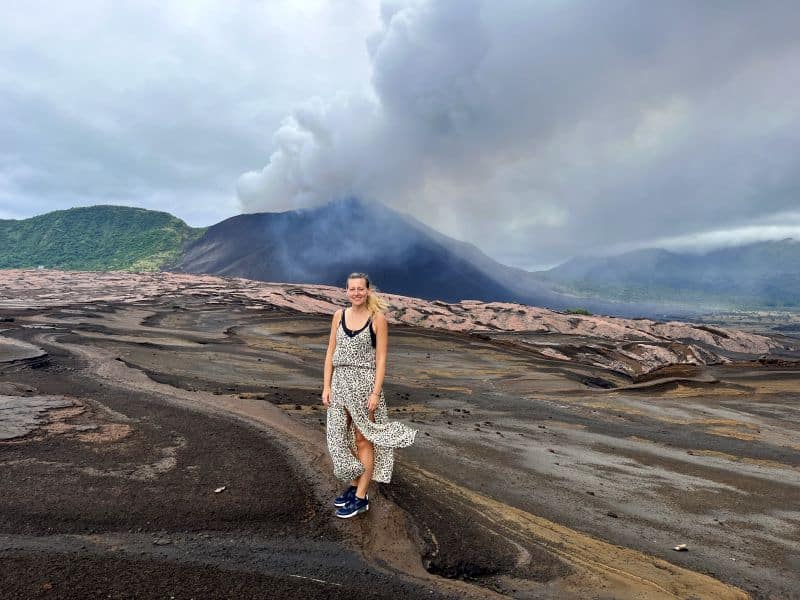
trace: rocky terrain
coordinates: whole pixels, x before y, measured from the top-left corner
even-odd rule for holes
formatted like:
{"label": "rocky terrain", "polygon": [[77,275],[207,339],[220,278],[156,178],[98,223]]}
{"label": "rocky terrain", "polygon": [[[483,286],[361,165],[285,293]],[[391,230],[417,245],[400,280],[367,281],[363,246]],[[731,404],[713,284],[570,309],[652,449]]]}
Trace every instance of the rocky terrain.
{"label": "rocky terrain", "polygon": [[345,301],[339,289],[160,273],[143,275],[0,270],[0,472],[5,489],[0,498],[0,588],[8,598],[163,597],[363,597],[670,598],[796,598],[800,583],[796,549],[800,543],[800,466],[797,339],[792,331],[573,315],[507,303],[431,302],[389,295],[390,353],[387,393],[392,415],[421,430],[416,445],[399,452],[394,482],[372,488],[373,509],[362,518],[343,522],[331,518],[330,497],[338,490],[324,447],[324,411],[319,402],[322,360],[333,310]]}
{"label": "rocky terrain", "polygon": [[[634,377],[651,373],[671,364],[709,365],[728,362],[738,355],[766,354],[784,348],[778,341],[755,333],[683,322],[660,322],[649,319],[631,319],[577,314],[512,303],[467,301],[452,303],[426,300],[391,294],[381,294],[389,304],[387,318],[392,323],[499,336],[505,332],[514,332],[514,343],[523,345],[546,358],[591,364]],[[330,314],[345,302],[344,290],[330,286],[265,283],[246,279],[164,273],[97,273],[38,270],[0,270],[0,284],[9,296],[24,297],[24,301],[7,300],[4,304],[37,307],[92,301],[137,302],[156,297],[166,298],[189,294],[206,297],[211,304],[237,299],[253,309],[266,305],[312,314]],[[97,287],[105,291],[98,295]]]}

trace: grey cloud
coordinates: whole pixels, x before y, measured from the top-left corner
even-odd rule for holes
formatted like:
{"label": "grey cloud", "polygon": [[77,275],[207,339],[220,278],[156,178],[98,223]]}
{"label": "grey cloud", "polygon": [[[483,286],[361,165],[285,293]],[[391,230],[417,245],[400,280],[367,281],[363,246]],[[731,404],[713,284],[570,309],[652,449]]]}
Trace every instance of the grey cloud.
{"label": "grey cloud", "polygon": [[795,3],[695,2],[646,3],[632,1],[535,3],[443,0],[436,2],[383,3],[383,28],[366,41],[373,68],[372,89],[342,98],[321,98],[289,117],[275,135],[276,149],[264,170],[245,174],[239,181],[239,198],[245,211],[308,206],[348,194],[374,199],[409,212],[442,231],[474,242],[495,257],[523,266],[550,264],[577,254],[743,226],[754,219],[797,206],[800,106],[795,102],[800,48],[794,27],[800,13]]}
{"label": "grey cloud", "polygon": [[[112,4],[91,0],[58,4],[29,1],[26,5],[0,7],[0,108],[5,116],[0,125],[0,217],[22,217],[68,206],[104,203],[122,203],[168,210],[196,224],[211,224],[236,212],[235,181],[243,169],[258,167],[271,146],[265,133],[278,127],[287,110],[312,93],[334,94],[341,84],[352,88],[366,76],[366,55],[360,42],[348,42],[353,37],[364,36],[371,27],[371,9],[360,2],[300,3],[287,0],[271,2],[145,3],[124,0]],[[357,24],[351,24],[351,11],[361,11]]]}
{"label": "grey cloud", "polygon": [[794,30],[800,11],[795,2],[550,2],[463,0],[367,2],[268,2],[150,3],[83,0],[60,5],[29,0],[24,6],[0,8],[0,216],[20,217],[74,205],[116,202],[169,210],[195,224],[209,224],[236,212],[298,208],[352,196],[378,201],[407,212],[447,234],[473,242],[498,259],[527,268],[552,264],[576,254],[605,252],[660,243],[700,245],[780,233],[781,216],[798,210],[800,151],[800,44]]}

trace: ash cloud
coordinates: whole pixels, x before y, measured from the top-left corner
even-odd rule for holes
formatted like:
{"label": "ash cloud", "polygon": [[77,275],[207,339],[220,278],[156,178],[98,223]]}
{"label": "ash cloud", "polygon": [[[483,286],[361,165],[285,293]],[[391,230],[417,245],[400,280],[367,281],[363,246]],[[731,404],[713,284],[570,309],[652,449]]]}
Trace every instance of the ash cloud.
{"label": "ash cloud", "polygon": [[796,208],[800,177],[800,104],[795,100],[800,84],[800,43],[795,33],[800,7],[792,2],[749,3],[745,2],[491,2],[487,0],[443,0],[435,2],[383,2],[380,29],[365,41],[373,76],[367,89],[311,99],[286,117],[273,136],[273,151],[263,169],[242,174],[237,187],[241,208],[246,212],[309,207],[347,196],[375,200],[409,213],[441,231],[474,243],[499,260],[527,268],[553,264],[574,255],[647,245],[654,240],[710,240],[737,231]]}

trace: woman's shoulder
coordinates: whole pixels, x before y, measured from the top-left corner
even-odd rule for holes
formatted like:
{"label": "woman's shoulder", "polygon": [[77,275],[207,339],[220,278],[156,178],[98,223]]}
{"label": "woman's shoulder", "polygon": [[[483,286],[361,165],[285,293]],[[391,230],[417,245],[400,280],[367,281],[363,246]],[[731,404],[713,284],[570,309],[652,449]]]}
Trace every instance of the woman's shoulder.
{"label": "woman's shoulder", "polygon": [[387,320],[385,314],[381,311],[375,311],[371,317],[373,323],[380,324],[387,324]]}

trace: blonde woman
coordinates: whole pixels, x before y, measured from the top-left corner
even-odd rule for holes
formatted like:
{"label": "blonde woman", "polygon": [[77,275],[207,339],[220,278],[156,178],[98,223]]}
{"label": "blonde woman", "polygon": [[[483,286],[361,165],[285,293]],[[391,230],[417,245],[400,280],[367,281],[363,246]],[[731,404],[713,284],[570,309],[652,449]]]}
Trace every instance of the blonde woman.
{"label": "blonde woman", "polygon": [[382,311],[385,306],[382,300],[371,290],[369,277],[363,273],[352,273],[347,277],[346,290],[350,306],[334,313],[325,362],[322,402],[327,408],[327,442],[336,478],[350,482],[349,486],[334,502],[337,517],[350,518],[369,510],[368,488],[371,480],[388,483],[391,479],[394,461],[393,448],[410,446],[414,442],[416,431],[399,422],[389,422],[383,390],[388,342],[387,321]]}

